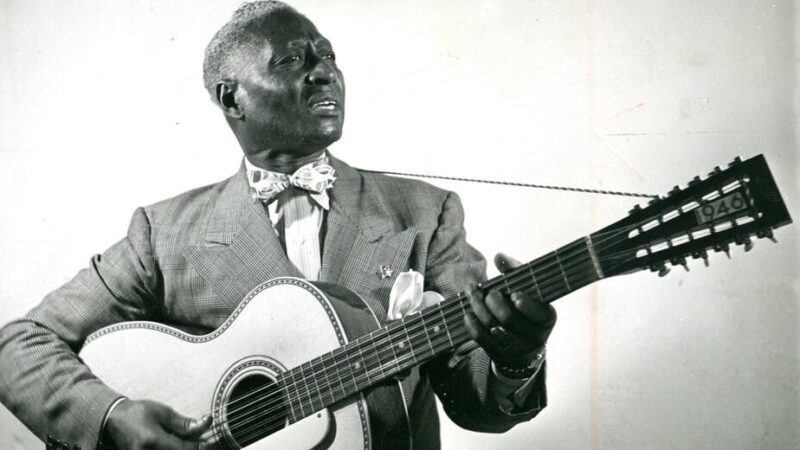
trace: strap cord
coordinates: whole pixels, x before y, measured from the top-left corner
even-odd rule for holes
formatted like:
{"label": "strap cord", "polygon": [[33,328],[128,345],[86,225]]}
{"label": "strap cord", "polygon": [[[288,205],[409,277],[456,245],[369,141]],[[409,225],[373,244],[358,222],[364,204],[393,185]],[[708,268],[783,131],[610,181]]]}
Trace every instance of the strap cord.
{"label": "strap cord", "polygon": [[658,195],[606,190],[582,188],[550,185],[490,180],[456,177],[398,172],[358,169],[363,172],[411,177],[436,179],[500,185],[555,190],[595,194],[623,196],[646,198],[658,198]]}

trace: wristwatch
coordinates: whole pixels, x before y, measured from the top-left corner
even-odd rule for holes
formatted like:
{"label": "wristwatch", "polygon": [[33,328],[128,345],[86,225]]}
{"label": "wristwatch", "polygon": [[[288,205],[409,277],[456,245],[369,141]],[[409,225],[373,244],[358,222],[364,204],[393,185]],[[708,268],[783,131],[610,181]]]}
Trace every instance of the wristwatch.
{"label": "wristwatch", "polygon": [[508,378],[520,380],[530,378],[538,372],[544,362],[546,351],[546,347],[542,346],[535,354],[533,358],[527,364],[518,366],[513,366],[497,364],[495,366],[498,373]]}

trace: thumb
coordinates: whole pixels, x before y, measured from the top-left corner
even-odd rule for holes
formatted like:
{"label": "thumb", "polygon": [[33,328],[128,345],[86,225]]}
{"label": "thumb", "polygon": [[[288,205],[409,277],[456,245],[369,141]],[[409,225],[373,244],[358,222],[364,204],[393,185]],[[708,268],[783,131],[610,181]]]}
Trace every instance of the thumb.
{"label": "thumb", "polygon": [[519,261],[503,253],[499,253],[495,255],[494,261],[495,265],[500,272],[503,273],[508,272],[508,271],[521,265]]}
{"label": "thumb", "polygon": [[196,440],[211,427],[212,420],[211,414],[207,414],[200,418],[193,419],[182,415],[168,408],[164,412],[163,421],[162,423],[166,431],[185,439],[192,439]]}

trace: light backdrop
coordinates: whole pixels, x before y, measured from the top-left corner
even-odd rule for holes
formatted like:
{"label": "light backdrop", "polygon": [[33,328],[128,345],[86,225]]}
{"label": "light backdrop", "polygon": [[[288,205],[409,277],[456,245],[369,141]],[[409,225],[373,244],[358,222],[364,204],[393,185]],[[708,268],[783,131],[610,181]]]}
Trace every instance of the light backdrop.
{"label": "light backdrop", "polygon": [[[766,155],[791,210],[797,217],[796,6],[792,1],[723,0],[621,1],[298,1],[294,3],[332,41],[347,82],[347,116],[344,138],[330,150],[358,167],[661,194],[738,156]],[[18,317],[87,264],[90,258],[123,236],[134,208],[228,177],[238,168],[241,151],[202,87],[201,66],[204,46],[240,2],[212,0],[176,1],[1,0],[0,9],[0,323]],[[732,261],[712,255],[710,269],[693,262],[690,274],[678,269],[662,280],[649,272],[608,280],[556,302],[559,320],[549,344],[549,407],[537,418],[503,435],[475,434],[443,421],[444,448],[568,449],[795,448],[800,439],[800,331],[797,225],[778,230],[779,245],[759,241],[749,255],[735,248]],[[489,257],[502,250],[526,261],[624,216],[637,199],[442,182],[436,184],[459,192],[466,208],[469,240]],[[0,409],[0,449],[40,448],[33,437],[4,409]]]}

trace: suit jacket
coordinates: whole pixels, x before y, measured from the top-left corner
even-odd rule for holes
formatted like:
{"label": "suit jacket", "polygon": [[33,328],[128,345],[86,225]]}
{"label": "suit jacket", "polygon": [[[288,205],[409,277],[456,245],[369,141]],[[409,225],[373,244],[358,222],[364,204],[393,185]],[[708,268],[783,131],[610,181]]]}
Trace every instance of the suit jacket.
{"label": "suit jacket", "polygon": [[[243,168],[232,177],[135,211],[126,237],[103,253],[92,258],[89,267],[47,297],[24,318],[10,323],[0,331],[0,400],[42,440],[49,435],[86,449],[95,448],[106,409],[124,393],[115,392],[91,374],[75,355],[88,335],[103,327],[127,320],[155,320],[203,334],[219,326],[251,289],[264,281],[279,276],[299,276],[283,250],[261,202],[251,200]],[[484,278],[485,262],[481,255],[466,243],[462,208],[457,195],[421,182],[361,172],[332,157],[338,178],[331,192],[331,207],[325,220],[320,280],[345,286],[363,297],[381,321],[385,320],[389,294],[395,276],[383,279],[375,274],[379,265],[390,265],[395,275],[410,268],[425,274],[425,290],[434,290],[447,297]],[[489,389],[490,363],[485,353],[474,344],[464,346],[448,357],[440,358],[415,371],[404,383],[415,448],[439,448],[439,426],[432,390],[438,394],[448,415],[458,424],[472,430],[501,432],[536,415],[538,408],[512,417],[499,410]],[[544,378],[530,404],[545,405]]]}

